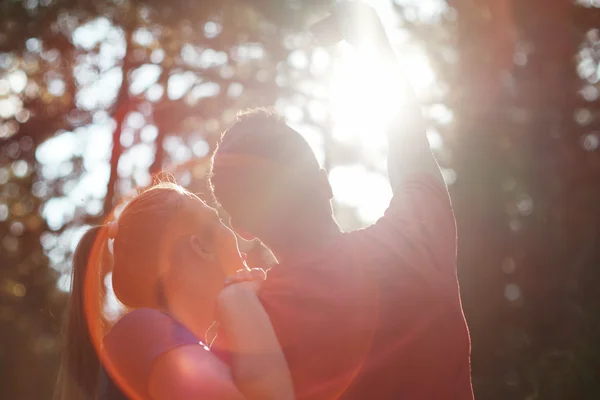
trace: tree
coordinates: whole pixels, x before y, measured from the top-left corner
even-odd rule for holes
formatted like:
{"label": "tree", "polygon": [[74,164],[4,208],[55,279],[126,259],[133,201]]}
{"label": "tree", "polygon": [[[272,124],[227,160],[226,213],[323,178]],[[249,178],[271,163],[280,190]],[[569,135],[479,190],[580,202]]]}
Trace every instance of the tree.
{"label": "tree", "polygon": [[[209,157],[222,130],[231,122],[239,108],[277,104],[300,130],[319,139],[325,166],[331,169],[357,164],[381,174],[380,162],[356,142],[343,142],[334,137],[325,83],[332,73],[332,50],[315,47],[306,29],[332,2],[287,0],[217,1],[30,0],[3,2],[0,8],[0,255],[0,393],[7,398],[47,399],[53,384],[58,348],[58,330],[68,286],[69,258],[80,234],[87,226],[104,222],[121,200],[151,182],[151,176],[165,168],[193,191],[206,194],[205,178]],[[411,40],[423,48],[437,78],[422,98],[431,136],[444,142],[435,151],[451,189],[459,231],[459,277],[473,344],[473,380],[477,399],[592,399],[598,396],[599,350],[598,240],[600,183],[598,112],[598,10],[563,1],[549,2],[480,1],[420,2],[397,0],[389,3],[397,18],[397,32],[409,33]],[[337,203],[336,214],[347,229],[364,225],[355,208]],[[253,262],[264,262],[265,250],[244,242]]]}
{"label": "tree", "polygon": [[[598,42],[590,21],[597,10],[581,8],[568,2],[477,2],[457,1],[461,58],[467,74],[459,86],[467,88],[466,95],[453,107],[463,125],[456,130],[457,140],[453,144],[458,180],[453,189],[462,243],[460,261],[464,304],[473,337],[473,366],[476,395],[488,399],[595,399],[600,391],[596,383],[598,324],[589,314],[597,311],[598,297],[587,281],[596,283],[598,254],[594,250],[599,238],[596,229],[600,216],[596,206],[599,198],[597,183],[599,177],[597,139],[594,129],[596,104],[590,104],[586,93],[597,92],[597,78],[583,76],[581,70],[597,69],[598,63],[590,59],[589,41]],[[572,62],[577,52],[579,65]]]}
{"label": "tree", "polygon": [[86,226],[103,222],[120,198],[131,193],[133,187],[150,184],[150,174],[169,164],[195,159],[178,178],[193,188],[203,188],[208,158],[222,128],[235,117],[235,108],[272,104],[284,90],[273,80],[290,50],[283,45],[290,27],[302,21],[295,2],[204,2],[200,8],[196,2],[179,1],[166,4],[156,1],[94,2],[73,0],[54,2],[3,2],[2,7],[0,104],[2,149],[0,172],[1,183],[0,212],[2,305],[2,370],[12,372],[3,374],[2,391],[9,398],[48,398],[53,382],[58,345],[57,334],[65,298],[62,290],[68,288],[69,258],[79,235]]}

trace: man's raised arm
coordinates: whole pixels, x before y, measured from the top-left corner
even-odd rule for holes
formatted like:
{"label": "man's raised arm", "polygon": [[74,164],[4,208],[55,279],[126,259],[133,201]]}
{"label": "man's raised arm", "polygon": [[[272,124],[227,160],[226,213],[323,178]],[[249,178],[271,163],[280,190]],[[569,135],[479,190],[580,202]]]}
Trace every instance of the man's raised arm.
{"label": "man's raised arm", "polygon": [[[375,51],[375,56],[382,59],[385,71],[381,71],[391,78],[384,90],[389,91],[390,96],[385,96],[386,99],[395,99],[397,106],[397,110],[387,124],[387,132],[389,148],[388,153],[388,174],[394,194],[409,175],[422,173],[432,175],[444,184],[443,178],[438,165],[430,149],[426,133],[425,123],[420,105],[411,87],[402,76],[400,65],[395,55],[380,18],[372,7],[357,1],[340,3],[336,10],[337,18],[343,38],[356,47],[367,46],[369,50]],[[374,103],[381,99],[372,99]]]}

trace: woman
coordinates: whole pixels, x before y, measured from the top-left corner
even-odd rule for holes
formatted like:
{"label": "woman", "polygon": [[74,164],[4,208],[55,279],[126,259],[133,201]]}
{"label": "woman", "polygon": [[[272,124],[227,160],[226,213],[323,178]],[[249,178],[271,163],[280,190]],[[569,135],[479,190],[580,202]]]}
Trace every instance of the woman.
{"label": "woman", "polygon": [[[226,278],[240,270],[248,271],[240,255],[235,234],[221,222],[216,212],[197,197],[177,185],[163,183],[141,193],[125,207],[118,220],[103,226],[91,228],[82,238],[74,255],[72,294],[65,329],[65,343],[56,396],[64,400],[110,398],[105,389],[115,385],[103,385],[103,363],[112,379],[129,398],[158,400],[169,399],[293,399],[293,391],[289,370],[269,319],[257,298],[257,282],[241,282],[223,287]],[[120,319],[101,342],[102,364],[96,354],[94,332],[102,331],[98,316],[89,305],[90,278],[97,278],[108,255],[108,238],[113,239],[113,258],[112,281],[116,296],[131,312]],[[215,318],[219,320],[228,347],[227,352],[210,351],[200,342]]]}

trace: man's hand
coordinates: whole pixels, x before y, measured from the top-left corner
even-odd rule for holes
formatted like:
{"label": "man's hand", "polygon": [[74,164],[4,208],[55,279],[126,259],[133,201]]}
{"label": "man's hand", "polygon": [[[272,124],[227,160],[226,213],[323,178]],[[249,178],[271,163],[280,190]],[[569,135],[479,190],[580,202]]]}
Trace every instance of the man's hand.
{"label": "man's hand", "polygon": [[379,16],[374,8],[360,1],[344,1],[336,4],[332,10],[331,15],[323,20],[318,22],[311,27],[312,32],[322,45],[331,45],[343,40],[357,47],[380,48],[390,49],[389,42],[381,20]]}
{"label": "man's hand", "polygon": [[376,10],[372,7],[360,1],[344,1],[337,4],[334,9],[333,14],[337,20],[342,37],[349,43],[357,47],[371,46],[389,48],[389,41],[382,22]]}

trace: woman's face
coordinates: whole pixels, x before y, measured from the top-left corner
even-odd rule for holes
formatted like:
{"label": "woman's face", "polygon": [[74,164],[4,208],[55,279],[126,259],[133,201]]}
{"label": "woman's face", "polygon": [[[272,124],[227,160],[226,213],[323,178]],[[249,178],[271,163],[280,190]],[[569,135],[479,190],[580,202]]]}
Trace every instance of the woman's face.
{"label": "woman's face", "polygon": [[231,274],[243,267],[243,262],[240,254],[236,235],[231,229],[222,222],[216,210],[208,206],[198,198],[192,198],[191,203],[193,210],[194,222],[196,233],[205,248],[214,258],[223,272],[227,275]]}
{"label": "woman's face", "polygon": [[183,212],[180,212],[164,234],[171,248],[178,256],[171,259],[169,273],[163,275],[164,290],[170,313],[199,335],[203,334],[207,321],[211,321],[213,308],[210,303],[216,299],[223,286],[225,277],[243,267],[243,262],[238,248],[237,239],[233,231],[222,223],[215,210],[209,207],[198,198],[186,198]]}

